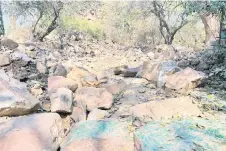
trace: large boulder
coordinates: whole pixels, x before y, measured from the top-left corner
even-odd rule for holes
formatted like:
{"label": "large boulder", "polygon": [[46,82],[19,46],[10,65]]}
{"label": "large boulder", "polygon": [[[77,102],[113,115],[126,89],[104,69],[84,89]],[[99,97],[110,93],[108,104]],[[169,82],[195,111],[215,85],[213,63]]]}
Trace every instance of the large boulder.
{"label": "large boulder", "polygon": [[130,127],[129,123],[125,122],[113,121],[88,121],[80,123],[79,123],[75,125],[74,126],[71,130],[71,132],[66,138],[64,142],[62,143],[61,148],[62,151],[134,151],[134,147],[133,136],[131,132],[129,127]]}
{"label": "large boulder", "polygon": [[10,64],[11,62],[9,54],[0,54],[0,67],[5,66]]}
{"label": "large boulder", "polygon": [[0,41],[1,46],[7,47],[7,48],[12,50],[18,47],[19,46],[18,43],[17,43],[14,41],[10,39],[6,38],[5,38],[1,40]]}
{"label": "large boulder", "polygon": [[59,146],[58,137],[60,137],[60,131],[63,132],[60,126],[59,128],[57,123],[61,121],[61,119],[59,115],[55,113],[42,113],[40,114],[36,114],[28,116],[21,117],[17,117],[5,122],[0,122],[0,132],[1,130],[0,137],[0,145],[1,151],[51,151],[56,151]]}
{"label": "large boulder", "polygon": [[75,94],[75,100],[78,104],[79,103],[81,102],[87,106],[87,110],[90,111],[95,108],[104,109],[110,109],[113,103],[113,95],[110,93],[104,88],[85,87],[84,87],[80,88],[78,88]]}
{"label": "large boulder", "polygon": [[188,151],[197,150],[207,150],[222,151],[226,149],[225,143],[226,137],[225,130],[226,132],[225,122],[216,120],[217,119],[213,120],[215,121],[198,118],[191,119],[190,118],[186,119],[173,121],[162,121],[151,122],[147,124],[139,129],[135,131],[134,136],[135,134],[135,141],[136,151],[154,151],[158,150],[173,151],[180,151],[184,150]]}
{"label": "large boulder", "polygon": [[145,61],[143,64],[141,72],[138,73],[138,77],[139,76],[155,83],[159,87],[163,87],[165,85],[166,79],[167,76],[176,72],[180,70],[181,69],[177,67],[177,63],[174,61],[157,62],[151,61]]}
{"label": "large boulder", "polygon": [[60,76],[52,76],[54,77],[49,77],[48,80],[48,92],[50,92],[58,88],[67,88],[74,92],[77,88],[78,86],[77,82],[68,78],[67,78]]}
{"label": "large boulder", "polygon": [[204,73],[194,70],[188,67],[187,68],[183,70],[168,76],[166,80],[166,84],[165,85],[166,87],[171,89],[178,90],[186,91],[190,89],[192,89],[196,87],[201,84],[206,77]]}
{"label": "large boulder", "polygon": [[155,119],[155,120],[167,118],[171,118],[177,116],[199,116],[201,113],[199,109],[196,104],[193,104],[193,100],[188,97],[180,97],[178,98],[174,98],[158,101],[151,101],[146,103],[135,105],[135,106],[131,108],[131,113],[132,111],[133,116],[145,121],[146,120]]}
{"label": "large boulder", "polygon": [[38,78],[37,70],[35,61],[28,57],[26,54],[16,51],[11,54],[11,58],[12,62],[11,67],[12,67],[13,77],[19,80],[21,80],[25,81],[29,79],[33,80],[37,78]]}
{"label": "large boulder", "polygon": [[38,100],[32,95],[29,93],[26,87],[26,85],[14,79],[8,77],[3,70],[0,70],[0,112],[0,116],[15,116],[22,115],[37,111],[39,108],[40,110],[40,104]]}
{"label": "large boulder", "polygon": [[64,113],[70,113],[72,112],[72,108],[73,94],[71,90],[64,88],[59,88],[57,89],[53,93],[52,92],[50,96],[51,106],[51,112]]}
{"label": "large boulder", "polygon": [[85,68],[79,67],[75,67],[67,74],[67,78],[71,79],[77,82],[79,86],[79,87],[86,86],[91,86],[95,87],[99,85],[99,81],[97,79],[96,75],[95,75],[91,73],[87,70]]}

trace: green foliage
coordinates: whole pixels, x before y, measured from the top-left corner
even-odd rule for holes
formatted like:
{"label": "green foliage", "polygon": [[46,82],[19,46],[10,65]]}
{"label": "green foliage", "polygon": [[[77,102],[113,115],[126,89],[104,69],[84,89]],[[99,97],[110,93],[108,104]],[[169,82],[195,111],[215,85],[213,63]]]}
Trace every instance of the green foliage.
{"label": "green foliage", "polygon": [[94,21],[86,19],[86,18],[70,16],[62,16],[63,26],[65,26],[65,28],[71,29],[75,29],[86,32],[93,36],[95,38],[100,38],[104,36],[104,34],[102,30],[103,28],[101,22],[102,21],[96,20]]}
{"label": "green foliage", "polygon": [[[159,26],[159,20],[154,13],[150,12],[152,2],[145,1],[139,2],[132,1],[128,2],[124,1],[116,2],[86,1],[64,2],[62,11],[60,14],[60,18],[56,20],[57,31],[56,34],[62,33],[66,31],[75,29],[81,31],[86,32],[95,38],[100,39],[104,39],[106,38],[118,43],[131,46],[141,46],[141,47],[158,45],[164,42]],[[36,34],[42,33],[46,31],[53,20],[54,14],[53,7],[58,8],[57,3],[46,1],[19,1],[13,3],[7,10],[12,14],[18,16],[25,16],[32,20],[33,28],[40,15],[40,12],[43,12],[42,16],[35,27]],[[164,10],[163,17],[166,21],[169,27],[171,35],[180,25],[182,20],[189,21],[196,18],[189,18],[189,15],[187,14],[181,1],[173,2],[163,1],[157,3],[160,3]],[[176,31],[174,44],[184,45],[192,47],[194,46],[200,48],[203,40],[203,26],[200,28],[195,28],[196,24],[190,23]],[[162,32],[166,33],[165,28]]]}
{"label": "green foliage", "polygon": [[[222,66],[218,68],[217,68],[213,71],[212,75],[218,76],[224,79],[226,79],[226,66]],[[219,52],[223,53],[225,60],[226,58],[226,44],[222,44],[224,45],[216,45],[215,47],[215,51],[219,51]]]}
{"label": "green foliage", "polygon": [[204,28],[202,22],[200,21],[196,22],[191,22],[186,25],[179,31],[178,32],[175,36],[175,38],[173,44],[176,44],[188,47],[190,47],[194,48],[199,49],[203,48],[204,43],[203,42],[205,39],[205,31],[202,29]]}
{"label": "green foliage", "polygon": [[226,9],[226,1],[189,1],[185,3],[186,8],[187,12],[206,12],[211,13],[217,15],[219,15],[220,11],[221,8]]}

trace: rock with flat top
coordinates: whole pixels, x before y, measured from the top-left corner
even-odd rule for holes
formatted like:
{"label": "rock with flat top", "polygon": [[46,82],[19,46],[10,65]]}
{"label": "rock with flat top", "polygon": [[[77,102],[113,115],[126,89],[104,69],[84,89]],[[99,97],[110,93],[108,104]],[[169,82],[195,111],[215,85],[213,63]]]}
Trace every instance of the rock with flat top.
{"label": "rock with flat top", "polygon": [[57,88],[55,92],[51,93],[50,97],[51,105],[51,112],[64,113],[71,113],[72,111],[72,106],[73,94],[71,90],[64,88]]}
{"label": "rock with flat top", "polygon": [[101,121],[89,120],[91,121],[81,122],[73,126],[70,133],[66,138],[64,141],[61,146],[61,150],[64,151],[134,151],[134,147],[133,136],[132,132],[133,128],[128,122],[110,121]]}
{"label": "rock with flat top", "polygon": [[75,101],[79,103],[80,102],[87,106],[87,110],[90,111],[95,108],[104,109],[110,109],[113,103],[113,95],[104,88],[85,87],[84,87],[80,88],[78,88],[75,94]]}
{"label": "rock with flat top", "polygon": [[166,87],[174,90],[178,90],[187,91],[187,90],[195,88],[201,84],[206,77],[206,75],[202,72],[197,71],[192,69],[188,67],[188,68],[185,69],[181,71],[168,76],[166,80]]}
{"label": "rock with flat top", "polygon": [[0,54],[0,67],[5,66],[10,64],[11,62],[9,54]]}
{"label": "rock with flat top", "polygon": [[25,84],[20,82],[15,79],[11,78],[8,77],[3,70],[0,70],[0,116],[14,116],[23,115],[38,111],[40,108],[40,103],[34,96],[29,93]]}
{"label": "rock with flat top", "polygon": [[187,97],[180,97],[178,98],[174,98],[158,101],[152,101],[145,103],[136,105],[130,109],[134,117],[136,117],[142,120],[147,120],[152,119],[156,120],[168,118],[171,118],[179,116],[198,116],[202,114],[196,104],[193,104],[193,100],[191,98]]}
{"label": "rock with flat top", "polygon": [[67,88],[74,92],[74,90],[75,92],[78,86],[77,82],[68,78],[67,78],[60,76],[51,76],[53,77],[49,77],[48,80],[48,92],[51,93],[51,91],[52,91],[58,88]]}
{"label": "rock with flat top", "polygon": [[50,151],[55,150],[59,147],[59,143],[58,139],[63,131],[64,130],[57,126],[57,123],[61,120],[60,116],[56,113],[43,113],[39,114],[35,114],[27,116],[19,117],[17,117],[5,122],[0,122],[0,132],[1,130],[0,137],[0,145],[1,151]]}

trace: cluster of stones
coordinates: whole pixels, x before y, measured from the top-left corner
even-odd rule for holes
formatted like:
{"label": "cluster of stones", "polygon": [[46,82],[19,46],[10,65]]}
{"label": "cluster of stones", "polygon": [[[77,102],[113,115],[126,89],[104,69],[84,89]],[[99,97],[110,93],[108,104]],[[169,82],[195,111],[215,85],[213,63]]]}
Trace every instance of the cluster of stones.
{"label": "cluster of stones", "polygon": [[[121,121],[118,119],[113,119],[110,111],[116,103],[116,98],[119,92],[128,88],[121,83],[108,83],[108,78],[105,74],[97,75],[93,74],[83,67],[75,66],[71,68],[67,68],[61,64],[55,65],[50,68],[46,67],[45,62],[37,62],[35,66],[35,71],[44,75],[48,72],[47,85],[47,94],[50,102],[47,106],[38,99],[44,93],[40,84],[36,84],[28,91],[26,83],[22,82],[28,75],[18,76],[14,71],[10,77],[10,72],[5,73],[4,69],[14,63],[21,67],[24,67],[24,71],[28,70],[27,66],[31,61],[29,57],[23,53],[13,52],[5,52],[0,55],[0,65],[2,68],[0,71],[0,117],[2,117],[0,123],[0,148],[4,151],[14,151],[18,150],[29,151],[43,150],[50,151],[55,151],[59,150],[66,151],[132,151],[172,150],[181,150],[183,145],[188,150],[194,150],[198,149],[209,150],[225,150],[225,146],[218,144],[222,144],[226,141],[224,124],[216,120],[217,125],[205,120],[201,120],[196,117],[203,115],[192,97],[181,97],[165,99],[158,101],[150,101],[140,104],[136,102],[131,106],[127,105],[127,110],[132,117],[131,121]],[[169,60],[165,61],[146,61],[140,66],[136,68],[130,68],[127,66],[116,67],[113,72],[116,76],[121,75],[126,78],[139,79],[143,79],[149,83],[154,83],[157,88],[168,89],[179,92],[186,92],[202,84],[206,77],[204,73],[188,68],[182,69],[178,67],[176,62]],[[194,117],[198,120],[189,121],[183,120],[176,123],[165,123],[160,120],[184,116]],[[11,49],[18,47],[13,41],[7,40],[3,44]],[[124,96],[131,101],[130,92],[125,92]],[[138,121],[143,121],[147,125],[141,125],[134,123]],[[32,55],[33,50],[29,49]],[[126,100],[118,99],[122,102]]]}

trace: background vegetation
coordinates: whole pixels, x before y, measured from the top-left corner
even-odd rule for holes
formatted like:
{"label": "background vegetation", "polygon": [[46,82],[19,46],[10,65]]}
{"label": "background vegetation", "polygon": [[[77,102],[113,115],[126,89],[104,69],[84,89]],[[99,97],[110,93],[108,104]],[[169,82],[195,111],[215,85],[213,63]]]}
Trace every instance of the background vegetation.
{"label": "background vegetation", "polygon": [[[196,48],[201,48],[211,40],[224,37],[222,35],[225,24],[225,7],[226,2],[222,1],[194,1],[196,2],[188,1],[143,1],[139,2],[135,1],[111,1],[113,2],[95,1],[62,2],[40,1],[20,1],[15,2],[4,2],[2,5],[2,11],[0,11],[0,27],[1,35],[5,33],[3,24],[2,13],[11,16],[18,18],[31,21],[29,32],[30,30],[33,38],[43,41],[45,37],[51,34],[58,35],[75,30],[87,33],[97,40],[102,40],[109,39],[114,42],[126,45],[143,47],[148,46],[153,46],[164,43],[168,44],[181,45]],[[212,24],[207,21],[214,20]],[[5,25],[7,30],[9,25]]]}

